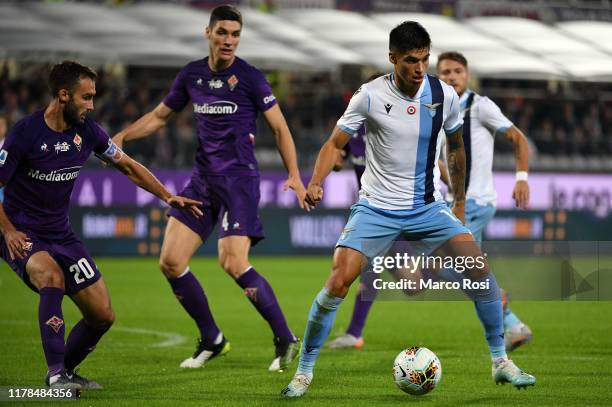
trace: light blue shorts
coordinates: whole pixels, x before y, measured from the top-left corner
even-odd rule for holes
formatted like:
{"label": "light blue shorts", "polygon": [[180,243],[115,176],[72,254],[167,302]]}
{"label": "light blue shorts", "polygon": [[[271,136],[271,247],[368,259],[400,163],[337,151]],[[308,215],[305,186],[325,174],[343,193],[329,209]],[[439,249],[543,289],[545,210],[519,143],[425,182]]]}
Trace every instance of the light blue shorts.
{"label": "light blue shorts", "polygon": [[465,219],[466,225],[472,233],[477,242],[482,242],[482,235],[486,226],[494,216],[497,208],[491,204],[484,205],[479,205],[472,199],[468,199],[465,208]]}
{"label": "light blue shorts", "polygon": [[443,201],[436,201],[416,209],[400,210],[385,210],[370,205],[366,199],[362,199],[352,206],[349,219],[336,245],[352,248],[363,253],[366,257],[371,258],[378,256],[387,251],[400,234],[410,241],[423,242],[427,247],[427,251],[431,252],[451,238],[459,234],[472,233],[453,214]]}

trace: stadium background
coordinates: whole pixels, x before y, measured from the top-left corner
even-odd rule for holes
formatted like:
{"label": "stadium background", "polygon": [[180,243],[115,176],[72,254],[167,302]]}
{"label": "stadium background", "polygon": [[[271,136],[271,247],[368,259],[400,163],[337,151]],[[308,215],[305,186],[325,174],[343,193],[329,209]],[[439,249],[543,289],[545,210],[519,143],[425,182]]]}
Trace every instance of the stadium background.
{"label": "stadium background", "polygon": [[[391,70],[386,55],[388,30],[407,18],[419,21],[430,31],[433,43],[430,71],[434,72],[437,53],[451,49],[463,52],[470,62],[473,89],[493,99],[530,140],[530,181],[532,200],[529,211],[516,211],[510,198],[514,180],[512,145],[496,138],[495,180],[499,203],[497,215],[485,231],[485,239],[503,242],[507,250],[499,261],[511,272],[524,266],[507,259],[515,254],[526,257],[556,250],[560,242],[610,241],[612,199],[612,8],[609,0],[511,1],[441,0],[406,1],[390,0],[248,0],[237,2],[244,14],[243,39],[236,53],[267,73],[296,142],[301,172],[307,182],[317,153],[355,89],[371,72]],[[11,123],[45,105],[48,99],[45,83],[50,65],[65,58],[92,65],[100,73],[93,115],[112,135],[152,108],[163,98],[180,65],[208,54],[203,32],[210,8],[226,2],[210,1],[4,2],[0,3],[0,113]],[[71,222],[98,262],[109,283],[119,318],[118,328],[103,343],[86,368],[106,372],[95,364],[107,358],[125,358],[122,367],[144,373],[129,363],[132,349],[156,352],[155,332],[179,332],[183,338],[193,335],[190,323],[182,316],[155,266],[165,223],[164,209],[156,200],[135,188],[123,176],[92,159],[81,172],[72,200]],[[301,332],[308,305],[328,272],[331,253],[358,189],[350,164],[327,180],[324,204],[310,215],[299,210],[292,193],[282,191],[284,170],[267,127],[260,122],[255,147],[262,175],[260,208],[267,239],[252,250],[253,262],[270,278],[293,325]],[[538,315],[526,318],[549,342],[534,343],[528,366],[536,366],[537,354],[552,357],[549,373],[578,362],[575,377],[600,369],[609,372],[589,383],[597,386],[587,405],[610,402],[610,322],[593,319],[610,311],[609,303],[523,302],[515,307],[524,312],[539,310]],[[38,345],[35,321],[35,300],[3,263],[0,275],[0,346],[8,351],[0,361],[0,385],[36,383],[42,360],[29,349]],[[126,151],[150,167],[169,188],[178,192],[188,179],[197,141],[189,108],[184,110],[166,129],[145,140],[127,143]],[[224,306],[224,291],[232,291],[237,302],[245,302],[214,261],[216,245],[212,239],[200,251],[204,257],[191,266],[201,275],[207,291],[221,290],[211,296],[212,308],[240,329],[231,338],[262,345],[266,351],[252,351],[256,358],[267,360],[268,337],[252,338],[249,333],[263,327],[259,321],[234,321],[230,315],[246,312],[248,304]],[[459,367],[466,360],[457,354],[452,331],[469,325],[476,343],[481,340],[475,320],[463,321],[470,312],[468,304],[459,305],[467,310],[451,323],[411,320],[424,334],[413,339],[441,352],[444,366]],[[389,316],[372,323],[385,339],[371,339],[371,352],[387,375],[394,351],[410,343],[392,328],[395,320]],[[500,404],[493,391],[480,399],[469,399],[472,383],[461,377],[450,391],[429,402]],[[580,281],[598,289],[582,299],[612,299],[606,277],[582,274],[584,278],[563,289],[558,299],[575,299]],[[569,376],[525,402],[552,403],[553,388],[577,397],[564,400],[570,404],[580,398],[580,386]],[[260,398],[234,398],[218,393],[212,404],[252,403],[265,405],[275,401],[260,382]],[[588,331],[588,352],[578,361],[556,360],[553,352],[586,343],[579,329]],[[584,250],[596,260],[600,272],[611,253],[609,244],[596,244]],[[165,354],[168,371],[190,346],[180,342]],[[331,363],[359,367],[363,361],[353,354],[346,356],[334,355]],[[413,304],[415,314],[432,309],[448,314],[445,304]],[[116,383],[115,402],[132,398],[128,387]],[[352,301],[347,301],[335,329],[345,327]],[[387,376],[371,392],[393,393]],[[555,344],[555,336],[571,325],[572,331],[564,336],[567,345]],[[31,318],[16,319],[11,309],[19,304]],[[370,394],[365,382],[354,398],[365,402]],[[481,348],[470,343],[462,352],[481,354]],[[550,324],[562,314],[568,324],[557,328]],[[157,319],[132,308],[150,308]],[[259,383],[254,366],[246,375]],[[381,309],[393,310],[394,303],[380,304]],[[275,377],[274,391],[285,383]],[[157,402],[169,396],[160,389]],[[531,242],[517,249],[516,241]],[[225,372],[224,367],[211,367],[212,371]],[[137,339],[130,330],[142,330]],[[378,367],[370,358],[368,368]],[[351,380],[361,381],[353,371]],[[385,398],[374,402],[396,402]]]}

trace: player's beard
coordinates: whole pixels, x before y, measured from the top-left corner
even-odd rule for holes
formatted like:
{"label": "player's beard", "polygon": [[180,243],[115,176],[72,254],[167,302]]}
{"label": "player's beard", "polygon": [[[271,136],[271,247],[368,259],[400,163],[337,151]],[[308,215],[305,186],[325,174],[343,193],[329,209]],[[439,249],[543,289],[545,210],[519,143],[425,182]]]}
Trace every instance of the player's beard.
{"label": "player's beard", "polygon": [[66,123],[72,126],[84,123],[80,116],[78,108],[74,102],[72,96],[69,101],[65,105],[63,111],[63,116]]}

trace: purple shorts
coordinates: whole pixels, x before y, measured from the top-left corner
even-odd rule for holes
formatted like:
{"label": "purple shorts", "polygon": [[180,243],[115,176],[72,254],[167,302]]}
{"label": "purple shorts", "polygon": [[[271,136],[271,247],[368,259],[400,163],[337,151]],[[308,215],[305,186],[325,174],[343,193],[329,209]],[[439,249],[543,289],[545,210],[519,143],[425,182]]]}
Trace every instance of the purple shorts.
{"label": "purple shorts", "polygon": [[83,244],[76,236],[72,230],[45,234],[33,232],[24,228],[17,227],[17,230],[23,232],[31,239],[32,247],[30,251],[26,252],[26,258],[11,260],[4,238],[0,235],[0,255],[23,281],[34,291],[39,292],[31,282],[26,271],[26,265],[30,257],[36,252],[47,251],[62,269],[64,277],[65,293],[70,296],[100,280],[101,275],[94,261]]}
{"label": "purple shorts", "polygon": [[171,208],[168,214],[187,226],[200,236],[204,243],[212,232],[216,224],[220,221],[219,238],[230,236],[250,236],[252,247],[264,238],[263,227],[257,213],[258,204],[260,199],[259,184],[259,176],[194,175],[186,187],[178,195],[198,200],[203,202],[202,209],[204,216],[197,219],[188,213],[177,209]]}

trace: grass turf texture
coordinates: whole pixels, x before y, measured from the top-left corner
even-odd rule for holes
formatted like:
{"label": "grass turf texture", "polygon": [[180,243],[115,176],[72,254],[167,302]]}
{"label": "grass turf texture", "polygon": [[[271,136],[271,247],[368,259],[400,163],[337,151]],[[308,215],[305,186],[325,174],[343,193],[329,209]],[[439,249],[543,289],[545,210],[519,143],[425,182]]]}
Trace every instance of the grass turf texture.
{"label": "grass turf texture", "polygon": [[[612,401],[612,302],[514,302],[511,307],[534,331],[534,342],[516,351],[512,357],[519,366],[537,377],[536,387],[519,392],[509,385],[497,386],[492,382],[488,352],[480,325],[470,302],[413,302],[381,301],[374,304],[365,332],[366,346],[361,350],[323,350],[316,367],[314,382],[309,392],[301,400],[282,400],[278,392],[290,381],[296,363],[285,373],[269,373],[267,367],[274,356],[270,330],[232,280],[221,271],[215,259],[197,258],[190,265],[205,288],[216,321],[232,343],[232,351],[225,357],[214,360],[203,369],[183,370],[177,365],[192,353],[197,333],[195,326],[176,300],[153,258],[127,259],[101,259],[97,262],[109,287],[117,319],[116,324],[82,365],[80,373],[101,383],[106,389],[84,393],[79,405],[99,406],[209,405],[213,406],[274,405],[420,405],[550,405],[610,405]],[[45,368],[37,321],[37,298],[4,263],[0,268],[0,386],[42,386]],[[253,257],[252,261],[257,270],[266,276],[274,288],[292,329],[301,337],[311,302],[329,273],[331,257],[284,258]],[[406,395],[396,388],[391,373],[394,358],[403,348],[414,345],[427,346],[439,356],[443,369],[442,382],[432,393],[419,397]],[[340,309],[332,333],[339,334],[348,325],[355,292],[354,287]],[[80,318],[76,308],[67,298],[63,307],[68,330]],[[186,342],[167,347],[156,346],[177,337],[173,334],[188,338]]]}

